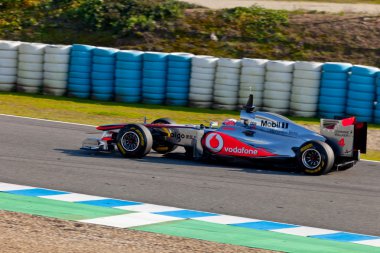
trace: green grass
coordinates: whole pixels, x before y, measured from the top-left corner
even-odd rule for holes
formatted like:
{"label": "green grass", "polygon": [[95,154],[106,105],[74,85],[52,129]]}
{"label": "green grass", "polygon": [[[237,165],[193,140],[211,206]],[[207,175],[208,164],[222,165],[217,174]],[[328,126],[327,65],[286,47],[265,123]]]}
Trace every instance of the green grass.
{"label": "green grass", "polygon": [[[131,104],[111,102],[105,102],[83,99],[79,99],[63,97],[18,93],[0,92],[0,113],[37,118],[70,122],[95,125],[99,125],[128,122],[143,122],[145,116],[149,122],[164,117],[171,117],[175,122],[183,124],[203,124],[207,125],[210,121],[216,121],[221,122],[227,118],[239,118],[239,111],[217,110],[186,107],[139,104]],[[300,124],[309,125],[319,125],[319,118],[311,118],[289,117],[292,120]],[[362,156],[363,159],[374,160],[380,161],[380,151],[374,150],[369,150],[367,154]],[[370,124],[369,129],[380,129],[379,125]]]}

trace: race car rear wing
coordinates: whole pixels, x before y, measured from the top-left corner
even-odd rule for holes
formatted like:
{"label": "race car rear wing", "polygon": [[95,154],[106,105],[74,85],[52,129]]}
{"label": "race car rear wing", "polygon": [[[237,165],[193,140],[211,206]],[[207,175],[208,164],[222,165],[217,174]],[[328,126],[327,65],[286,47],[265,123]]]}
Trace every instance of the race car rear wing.
{"label": "race car rear wing", "polygon": [[334,119],[321,119],[321,123],[320,128],[321,133],[334,147],[337,151],[340,156],[345,157],[353,157],[359,153],[366,153],[367,135],[367,122],[357,122],[355,117],[349,117],[351,118],[340,119],[342,120]]}

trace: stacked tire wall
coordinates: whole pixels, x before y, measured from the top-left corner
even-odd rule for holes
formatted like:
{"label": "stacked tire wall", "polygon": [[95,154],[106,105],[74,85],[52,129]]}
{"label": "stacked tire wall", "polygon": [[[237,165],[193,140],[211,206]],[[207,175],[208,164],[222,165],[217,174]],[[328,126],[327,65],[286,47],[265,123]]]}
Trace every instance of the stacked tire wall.
{"label": "stacked tire wall", "polygon": [[18,54],[18,50],[21,43],[13,41],[0,41],[0,91],[10,91],[15,90],[16,86],[17,76]]}
{"label": "stacked tire wall", "polygon": [[374,113],[374,123],[379,124],[380,124],[380,74],[378,71],[376,78],[376,103]]}

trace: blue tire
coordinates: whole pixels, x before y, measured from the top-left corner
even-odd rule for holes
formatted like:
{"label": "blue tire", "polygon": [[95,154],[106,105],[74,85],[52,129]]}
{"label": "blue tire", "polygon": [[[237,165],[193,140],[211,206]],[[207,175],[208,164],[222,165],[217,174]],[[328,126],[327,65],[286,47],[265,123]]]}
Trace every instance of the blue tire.
{"label": "blue tire", "polygon": [[105,72],[99,72],[93,71],[91,74],[92,79],[107,80],[113,80],[114,78],[114,74],[113,72],[109,73]]}
{"label": "blue tire", "polygon": [[91,71],[91,65],[70,65],[69,67],[69,71],[71,72],[75,72],[90,73]]}
{"label": "blue tire", "polygon": [[345,89],[339,89],[323,88],[323,86],[320,90],[320,96],[333,97],[346,97],[347,93],[347,90]]}
{"label": "blue tire", "polygon": [[323,88],[340,89],[346,89],[348,84],[346,80],[332,80],[322,79],[321,82],[321,87]]}
{"label": "blue tire", "polygon": [[175,81],[188,81],[190,80],[190,76],[188,75],[170,75],[169,77],[168,75],[168,80]]}
{"label": "blue tire", "polygon": [[[376,93],[379,98],[380,95],[380,87],[379,85],[376,89]],[[380,100],[378,100],[379,101],[380,103]]]}
{"label": "blue tire", "polygon": [[186,106],[188,105],[188,101],[187,99],[183,100],[172,99],[168,99],[166,102],[167,105],[178,106]]}
{"label": "blue tire", "polygon": [[72,59],[72,57],[90,58],[91,60],[92,55],[91,51],[71,51],[70,55]]}
{"label": "blue tire", "polygon": [[115,69],[114,65],[97,64],[93,64],[92,66],[92,70],[96,72],[112,72],[112,74],[115,70]]}
{"label": "blue tire", "polygon": [[104,56],[93,56],[92,61],[94,63],[108,65],[114,65],[115,63],[115,59],[114,57]]}
{"label": "blue tire", "polygon": [[359,116],[355,116],[356,120],[359,122],[366,122],[370,123],[374,121],[373,118],[374,117],[367,117]]}
{"label": "blue tire", "polygon": [[169,99],[187,100],[188,98],[188,93],[166,93],[166,98]]}
{"label": "blue tire", "polygon": [[115,86],[119,87],[132,88],[140,88],[142,85],[142,80],[140,79],[124,79],[119,78],[115,79]]}
{"label": "blue tire", "polygon": [[156,79],[144,78],[142,81],[143,86],[151,86],[166,87],[166,79]]}
{"label": "blue tire", "polygon": [[93,86],[92,89],[92,93],[103,94],[113,94],[114,90],[113,86]]}
{"label": "blue tire", "polygon": [[188,88],[190,85],[189,80],[183,81],[176,81],[168,80],[167,83],[167,87],[171,87],[178,88],[176,87]]}
{"label": "blue tire", "polygon": [[373,113],[373,111],[372,109],[368,109],[352,107],[347,107],[346,112],[347,114],[351,115],[355,115],[366,117],[372,117]]}
{"label": "blue tire", "polygon": [[142,103],[146,104],[161,105],[164,103],[164,99],[156,99],[142,98]]}
{"label": "blue tire", "polygon": [[325,63],[324,63],[323,67],[322,67],[324,71],[335,72],[347,72],[351,70],[352,64],[348,63],[329,62],[327,62]]}
{"label": "blue tire", "polygon": [[379,69],[375,67],[365,66],[358,65],[354,65],[351,70],[352,74],[357,75],[373,77],[375,77],[379,71]]}
{"label": "blue tire", "polygon": [[143,76],[144,78],[159,79],[165,79],[167,74],[165,71],[146,70],[143,71]]}
{"label": "blue tire", "polygon": [[79,85],[90,86],[91,80],[89,79],[80,78],[76,78],[70,77],[68,81],[70,84]]}
{"label": "blue tire", "polygon": [[138,70],[142,71],[143,64],[141,63],[143,62],[131,62],[121,61],[117,61],[116,64],[116,69],[134,70]]}
{"label": "blue tire", "polygon": [[75,78],[90,79],[91,77],[91,73],[89,72],[72,72],[72,71],[68,73],[69,78]]}
{"label": "blue tire", "polygon": [[346,115],[343,113],[337,113],[325,112],[321,112],[321,110],[318,114],[321,118],[332,119],[334,119],[336,117],[342,117]]}
{"label": "blue tire", "polygon": [[362,92],[354,91],[348,91],[348,98],[354,100],[372,101],[374,100],[375,96],[375,94],[373,93]]}
{"label": "blue tire", "polygon": [[116,57],[118,60],[132,62],[138,62],[142,61],[144,52],[140,51],[130,50],[125,50],[117,52]]}
{"label": "blue tire", "polygon": [[380,109],[376,109],[375,111],[374,109],[374,117],[380,119]]}
{"label": "blue tire", "polygon": [[113,94],[108,94],[98,93],[95,93],[91,94],[91,99],[95,100],[106,101],[111,101],[113,98]]}
{"label": "blue tire", "polygon": [[168,63],[168,67],[171,68],[187,68],[191,69],[191,62],[183,62],[173,61],[169,61]]}
{"label": "blue tire", "polygon": [[165,87],[149,86],[144,86],[143,85],[142,90],[144,94],[147,93],[155,93],[160,95],[160,98],[162,93],[164,96],[165,91]]}
{"label": "blue tire", "polygon": [[127,88],[119,87],[115,87],[115,94],[119,96],[141,96],[142,91],[141,90],[140,88]]}
{"label": "blue tire", "polygon": [[154,62],[144,61],[143,64],[143,70],[151,70],[162,71],[166,71],[167,67],[167,66],[166,62]]}
{"label": "blue tire", "polygon": [[92,51],[93,53],[93,55],[100,56],[105,56],[109,57],[110,56],[114,57],[114,56],[117,52],[118,50],[117,49],[109,48],[105,49],[107,48],[96,48]]}
{"label": "blue tire", "polygon": [[69,92],[68,95],[68,97],[72,97],[77,98],[86,99],[90,97],[90,93],[88,92]]}
{"label": "blue tire", "polygon": [[142,95],[143,99],[149,99],[162,100],[162,102],[165,98],[165,94],[150,93],[146,93],[144,91]]}
{"label": "blue tire", "polygon": [[130,103],[139,103],[141,100],[141,96],[128,96],[130,95],[124,96],[120,95],[116,95],[115,98],[115,99],[117,102]]}
{"label": "blue tire", "polygon": [[145,52],[143,56],[144,61],[157,62],[166,62],[167,60],[168,55],[167,53],[155,52]]}
{"label": "blue tire", "polygon": [[118,79],[134,79],[138,80],[142,79],[142,72],[138,70],[130,70],[116,69],[115,73],[115,77]]}
{"label": "blue tire", "polygon": [[79,65],[84,66],[91,65],[92,63],[92,62],[91,58],[75,56],[74,56],[70,58],[70,64],[73,65]]}
{"label": "blue tire", "polygon": [[88,85],[81,85],[70,83],[68,85],[68,91],[71,92],[88,93],[90,92],[91,87]]}
{"label": "blue tire", "polygon": [[169,61],[186,62],[190,62],[191,60],[194,56],[193,54],[185,53],[172,53],[168,55],[168,59]]}
{"label": "blue tire", "polygon": [[321,78],[323,81],[324,79],[331,80],[348,80],[348,74],[343,72],[323,72]]}
{"label": "blue tire", "polygon": [[356,83],[350,82],[349,85],[349,90],[354,91],[364,92],[373,93],[376,91],[376,86],[373,84],[368,84]]}
{"label": "blue tire", "polygon": [[189,91],[189,87],[169,87],[169,85],[166,89],[166,92],[169,93],[186,93],[186,95]]}
{"label": "blue tire", "polygon": [[349,107],[362,108],[367,109],[371,109],[371,111],[374,107],[374,101],[366,101],[358,100],[348,99],[347,102],[347,106]]}
{"label": "blue tire", "polygon": [[325,104],[321,104],[321,102],[318,106],[319,111],[334,113],[340,113],[340,114],[345,112],[345,105],[339,105]]}
{"label": "blue tire", "polygon": [[191,72],[189,68],[168,68],[168,72],[167,70],[168,76],[173,75],[183,75],[187,76],[187,80],[188,79],[190,78],[190,74]]}
{"label": "blue tire", "polygon": [[319,103],[324,104],[341,105],[345,105],[346,103],[346,98],[344,97],[332,97],[324,96],[320,96],[319,99]]}
{"label": "blue tire", "polygon": [[351,75],[349,79],[350,82],[365,84],[370,84],[375,85],[375,78],[373,77],[367,76],[355,75]]}
{"label": "blue tire", "polygon": [[95,47],[93,46],[81,44],[73,44],[71,48],[71,51],[92,51]]}
{"label": "blue tire", "polygon": [[98,79],[94,79],[93,78],[92,83],[93,88],[94,86],[103,87],[110,87],[114,86],[114,80],[112,79],[104,80]]}

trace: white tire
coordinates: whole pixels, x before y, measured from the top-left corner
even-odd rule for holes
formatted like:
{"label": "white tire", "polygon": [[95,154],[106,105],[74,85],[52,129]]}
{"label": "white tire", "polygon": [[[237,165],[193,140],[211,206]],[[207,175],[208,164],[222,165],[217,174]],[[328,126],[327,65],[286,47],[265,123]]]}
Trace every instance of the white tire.
{"label": "white tire", "polygon": [[64,96],[66,92],[66,89],[60,89],[45,87],[43,90],[43,94],[45,95],[60,96]]}
{"label": "white tire", "polygon": [[214,86],[214,91],[217,90],[223,90],[233,92],[238,92],[239,88],[238,86],[234,86],[221,84],[216,83]]}
{"label": "white tire", "polygon": [[193,79],[190,79],[190,87],[206,88],[211,89],[213,88],[214,84],[213,80],[204,80],[195,78],[191,78]]}
{"label": "white tire", "polygon": [[17,60],[15,59],[1,59],[0,62],[0,67],[11,68],[13,68],[17,67]]}
{"label": "white tire", "polygon": [[15,84],[5,84],[4,82],[4,84],[0,82],[0,91],[7,92],[14,90],[16,86]]}
{"label": "white tire", "polygon": [[211,68],[215,68],[217,64],[218,58],[211,56],[199,55],[192,57],[192,66],[201,67]]}
{"label": "white tire", "polygon": [[291,96],[290,100],[291,102],[300,103],[310,104],[314,104],[318,103],[319,97],[320,96],[315,96],[301,95],[292,93]]}
{"label": "white tire", "polygon": [[242,67],[241,70],[241,75],[256,76],[264,76],[266,71],[265,68],[259,67]]}
{"label": "white tire", "polygon": [[27,71],[22,70],[18,70],[17,75],[19,77],[27,79],[37,79],[42,80],[43,78],[43,72]]}
{"label": "white tire", "polygon": [[67,64],[69,63],[70,57],[69,55],[57,54],[45,54],[44,57],[44,62],[50,63]]}
{"label": "white tire", "polygon": [[218,84],[231,86],[238,87],[235,89],[238,89],[239,85],[239,80],[227,79],[216,79],[215,82],[215,84]]}
{"label": "white tire", "polygon": [[241,60],[239,59],[222,58],[220,58],[217,65],[222,67],[235,68],[240,68],[241,64]]}
{"label": "white tire", "polygon": [[214,80],[215,76],[214,78],[214,75],[210,74],[194,73],[195,72],[191,73],[191,78],[193,79],[208,80]]}
{"label": "white tire", "polygon": [[[261,98],[253,98],[253,104],[256,108],[257,110],[259,106],[260,107],[261,107],[263,103],[263,99]],[[248,98],[249,97],[240,97],[238,100],[238,104],[241,105],[246,105]]]}
{"label": "white tire", "polygon": [[18,52],[17,51],[7,50],[0,50],[0,57],[1,61],[3,59],[17,59],[18,55]]}
{"label": "white tire", "polygon": [[38,87],[42,86],[42,80],[36,79],[30,79],[22,78],[18,77],[17,80],[17,84],[24,86],[34,87]]}
{"label": "white tire", "polygon": [[46,87],[58,89],[66,89],[67,85],[67,81],[56,80],[48,79],[44,79],[43,82],[43,86]]}
{"label": "white tire", "polygon": [[66,72],[44,72],[44,79],[47,79],[61,81],[66,81],[68,77],[68,73]]}
{"label": "white tire", "polygon": [[264,89],[264,83],[246,83],[242,82],[244,83],[240,83],[240,89],[245,90],[251,91],[249,90],[256,91],[263,91]]}
{"label": "white tire", "polygon": [[211,94],[199,94],[189,93],[189,99],[190,101],[207,102],[211,102],[213,98],[213,95]]}
{"label": "white tire", "polygon": [[245,67],[258,67],[265,68],[266,65],[268,61],[267,59],[256,59],[248,58],[244,58],[240,61],[242,61],[242,66]]}
{"label": "white tire", "polygon": [[17,86],[17,91],[27,93],[35,94],[40,92],[40,87],[36,86]]}
{"label": "white tire", "polygon": [[297,86],[311,88],[319,88],[320,86],[320,80],[303,79],[301,78],[294,78],[293,81],[293,86]]}
{"label": "white tire", "polygon": [[292,81],[293,77],[292,73],[278,72],[271,71],[267,71],[265,76],[265,80],[269,82],[274,82],[291,83]]}
{"label": "white tire", "polygon": [[190,87],[190,93],[194,94],[209,95],[213,94],[213,90],[212,88],[210,89],[206,88]]}
{"label": "white tire", "polygon": [[26,54],[41,55],[44,53],[44,49],[47,45],[46,44],[36,43],[31,43],[23,42],[19,47],[19,52],[22,54]]}
{"label": "white tire", "polygon": [[273,82],[266,82],[264,85],[264,89],[277,91],[290,92],[291,90],[291,83],[287,83]]}
{"label": "white tire", "polygon": [[289,113],[294,116],[301,117],[315,117],[317,116],[317,112],[311,112],[299,111],[290,109]]}
{"label": "white tire", "polygon": [[267,107],[263,106],[262,109],[264,111],[270,112],[282,115],[285,115],[289,113],[289,112],[288,108],[275,108]]}
{"label": "white tire", "polygon": [[249,83],[253,84],[260,83],[264,83],[265,81],[265,77],[263,76],[255,76],[245,75],[241,75],[240,78],[240,82],[243,83]]}
{"label": "white tire", "polygon": [[224,90],[214,90],[213,96],[214,94],[214,96],[223,97],[236,97],[238,96],[238,92],[237,91],[233,92]]}
{"label": "white tire", "polygon": [[4,76],[0,76],[0,84],[9,84],[16,83],[17,79],[17,76],[12,76],[2,75]]}
{"label": "white tire", "polygon": [[210,102],[204,102],[190,101],[189,104],[190,107],[201,108],[210,108],[212,104],[211,100]]}
{"label": "white tire", "polygon": [[202,67],[204,68],[198,67],[193,66],[191,70],[192,73],[200,73],[205,74],[214,75],[216,71],[216,68],[210,68]]}
{"label": "white tire", "polygon": [[289,92],[278,91],[270,90],[264,90],[263,94],[263,98],[266,99],[273,99],[286,100],[290,100],[290,97],[291,93]]}
{"label": "white tire", "polygon": [[323,64],[324,63],[316,62],[298,61],[296,63],[295,61],[294,68],[297,70],[316,71],[321,71]]}
{"label": "white tire", "polygon": [[0,79],[1,77],[1,76],[5,75],[12,76],[16,76],[17,74],[17,68],[4,68],[0,67]]}
{"label": "white tire", "polygon": [[50,63],[48,64],[44,64],[43,69],[43,70],[48,72],[52,72],[67,73],[69,69],[69,65],[67,64]]}
{"label": "white tire", "polygon": [[12,41],[0,40],[0,50],[10,50],[17,51],[19,46],[20,46],[21,42],[17,41]]}
{"label": "white tire", "polygon": [[289,108],[290,102],[289,100],[285,100],[269,99],[264,98],[263,101],[263,103],[264,107],[277,108],[281,109],[284,108]]}
{"label": "white tire", "polygon": [[318,107],[318,103],[312,104],[301,103],[291,102],[290,104],[290,108],[294,110],[300,111],[315,112],[317,111]]}
{"label": "white tire", "polygon": [[34,71],[41,71],[39,72],[43,71],[43,66],[45,66],[41,63],[35,63],[23,62],[19,62],[18,68],[19,70]]}
{"label": "white tire", "polygon": [[321,78],[321,72],[315,71],[299,70],[295,70],[293,74],[294,78],[306,79],[315,80],[320,80]]}
{"label": "white tire", "polygon": [[19,61],[27,62],[32,63],[43,63],[43,55],[41,54],[28,54],[20,53],[19,56]]}
{"label": "white tire", "polygon": [[238,68],[232,68],[228,67],[218,66],[216,69],[216,74],[221,73],[230,73],[239,75],[240,73],[240,69]]}
{"label": "white tire", "polygon": [[293,85],[292,90],[292,94],[304,95],[311,96],[319,96],[319,88],[312,88],[296,86]]}
{"label": "white tire", "polygon": [[237,106],[235,104],[231,105],[221,104],[217,103],[213,103],[212,106],[213,109],[220,110],[235,110]]}
{"label": "white tire", "polygon": [[268,61],[268,64],[267,62],[266,67],[268,71],[279,72],[284,72],[288,73],[293,71],[294,63],[293,61]]}
{"label": "white tire", "polygon": [[259,91],[251,91],[253,92],[241,90],[238,92],[239,96],[239,97],[243,97],[248,98],[249,95],[252,94],[254,98],[260,98],[260,100],[263,96],[263,92]]}
{"label": "white tire", "polygon": [[238,98],[236,97],[228,97],[214,96],[214,102],[219,103],[217,104],[232,105],[236,105],[238,101]]}
{"label": "white tire", "polygon": [[215,78],[218,79],[226,79],[238,81],[240,77],[240,75],[239,74],[227,73],[220,72],[216,72]]}
{"label": "white tire", "polygon": [[71,46],[67,45],[47,45],[45,48],[45,53],[50,54],[56,54],[65,55],[69,55],[71,51]]}

